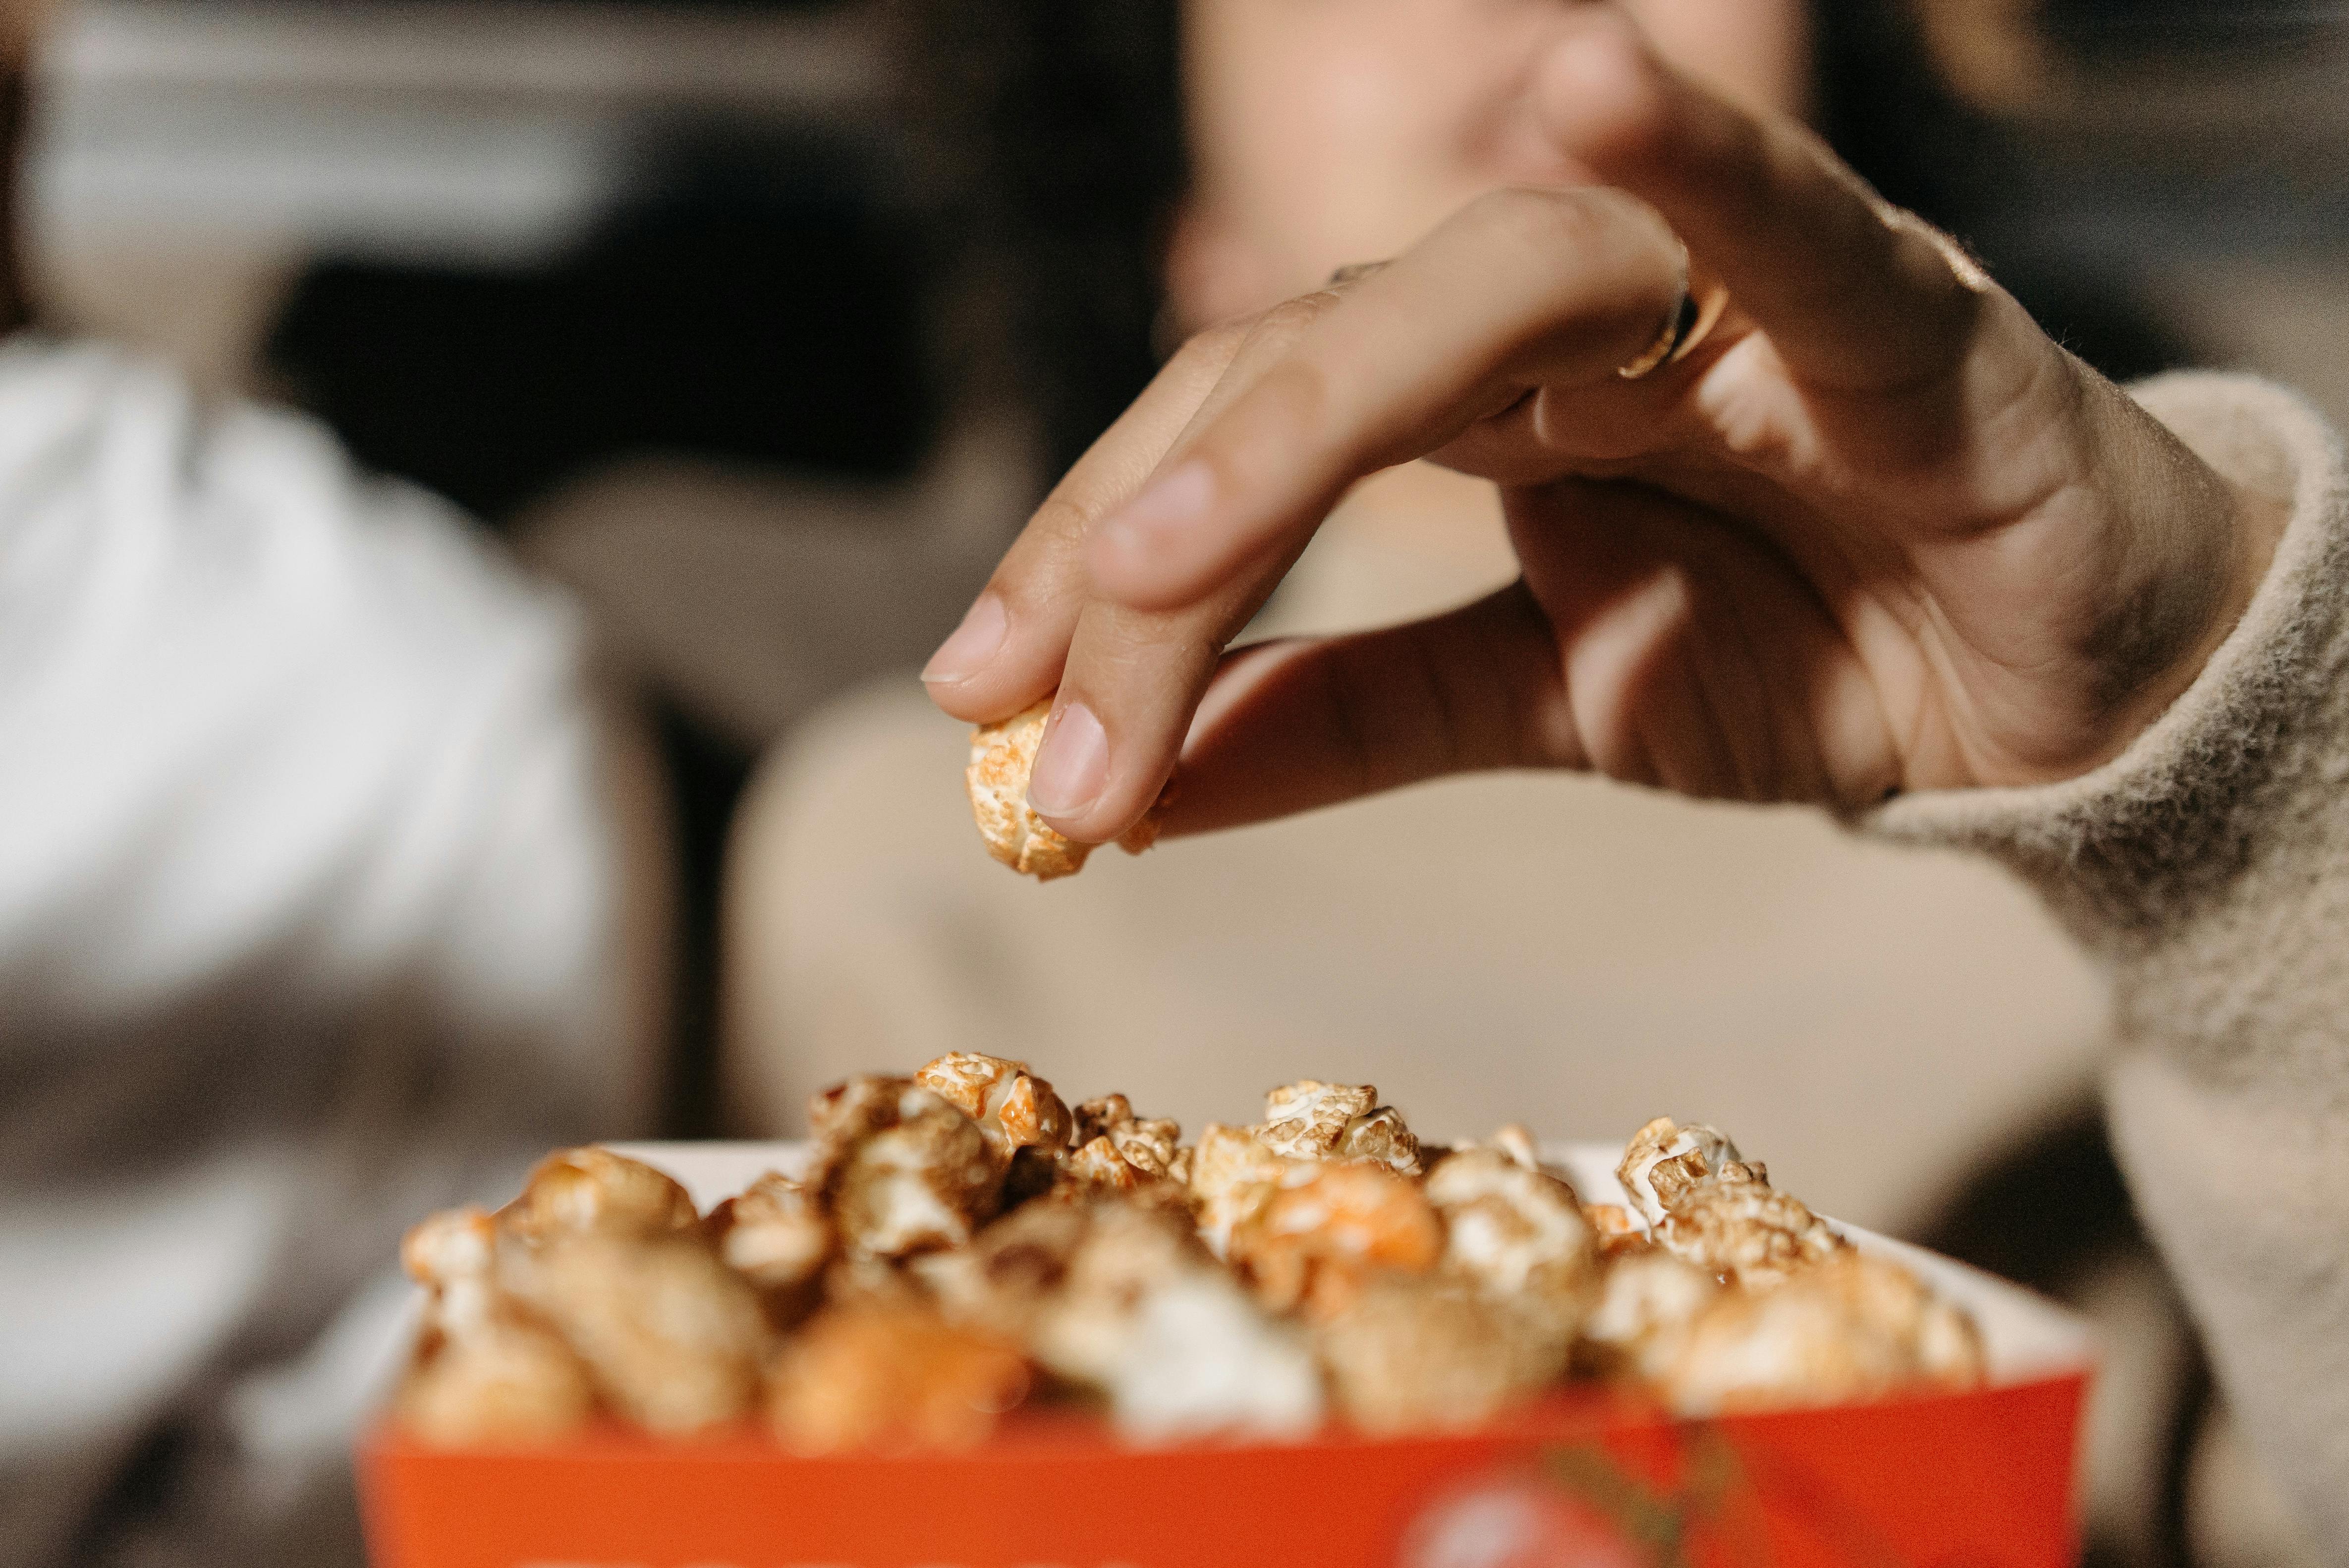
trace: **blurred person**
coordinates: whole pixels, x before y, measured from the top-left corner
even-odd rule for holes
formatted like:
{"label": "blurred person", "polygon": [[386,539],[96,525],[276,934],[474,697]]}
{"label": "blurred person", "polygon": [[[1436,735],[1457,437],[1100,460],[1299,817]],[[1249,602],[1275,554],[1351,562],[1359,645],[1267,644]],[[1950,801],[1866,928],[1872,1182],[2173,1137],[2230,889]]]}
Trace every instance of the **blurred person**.
{"label": "blurred person", "polygon": [[[2018,872],[2122,987],[2106,1092],[2123,1169],[2207,1336],[2220,1383],[2324,1557],[2349,1562],[2349,1233],[2342,1213],[2344,976],[2333,948],[2349,861],[2340,676],[2348,655],[2349,473],[2336,436],[2294,396],[2241,377],[2174,375],[2123,391],[2065,351],[1953,241],[1880,198],[1790,118],[1749,108],[1665,59],[1618,10],[1585,5],[1523,41],[1520,106],[1549,169],[1475,200],[1374,269],[1195,337],[1060,485],[924,676],[949,713],[983,722],[1056,693],[1029,799],[1054,828],[1087,843],[1117,838],[1148,810],[1182,760],[1171,832],[1237,827],[1456,773],[1510,768],[1579,770],[1701,799],[1812,803],[1888,840],[1973,850]],[[1497,484],[1519,577],[1468,606],[1399,626],[1225,651],[1350,486],[1395,462],[1427,456]]]}
{"label": "blurred person", "polygon": [[[549,1145],[641,1130],[659,1057],[667,890],[658,784],[567,603],[497,558],[464,517],[419,491],[365,478],[310,421],[244,405],[205,407],[161,366],[31,329],[12,247],[0,269],[9,336],[0,346],[0,1560],[12,1564],[356,1563],[348,1448],[399,1346],[407,1292],[391,1264],[404,1226],[443,1203],[501,1194]],[[0,10],[12,155],[37,6]]]}
{"label": "blurred person", "polygon": [[[1213,1087],[1271,1069],[1359,1071],[1455,1130],[1553,1105],[1568,1133],[1621,1133],[1682,1094],[1794,1161],[1806,1187],[1864,1222],[1912,1222],[1984,1142],[2082,1082],[2106,1001],[2099,983],[2027,896],[1993,871],[1957,857],[1903,854],[1854,841],[1806,814],[1711,809],[1596,783],[1489,775],[1257,832],[1174,847],[1145,867],[1098,861],[1085,877],[1036,894],[973,853],[956,761],[963,739],[904,684],[838,707],[772,758],[738,845],[732,996],[736,1087],[751,1126],[794,1126],[802,1094],[871,1058],[977,1037],[1124,1083],[1189,1119],[1230,1113]],[[1578,4],[1389,0],[1357,6],[1195,0],[1183,10],[1188,177],[1161,248],[1174,336],[1309,290],[1347,261],[1392,253],[1485,189],[1558,177],[1524,90],[1537,46]],[[1361,483],[1306,551],[1250,635],[1366,627],[1450,607],[1509,582],[1517,573],[1492,486],[1415,463]],[[1745,103],[1786,112],[1847,96],[1811,70],[1843,46],[1797,0],[1649,0],[1632,8],[1667,53]],[[1131,4],[1073,30],[1152,36],[1154,5]],[[1871,1087],[1868,1118],[1812,1090],[1826,1071]],[[1020,1009],[973,1013],[973,998],[992,990],[1026,998]],[[1038,204],[1076,192],[1046,161]],[[1032,243],[1043,269],[1071,229],[1051,227]],[[1430,1064],[1426,1041],[1464,1041],[1456,1062]],[[1009,33],[950,6],[951,26]],[[1071,151],[1106,187],[1114,175]]]}
{"label": "blurred person", "polygon": [[[962,739],[903,684],[836,707],[769,761],[737,841],[730,1001],[738,1113],[749,1130],[797,1128],[802,1095],[847,1070],[959,1047],[1027,1057],[1087,1091],[1113,1086],[1189,1122],[1237,1114],[1259,1084],[1306,1071],[1371,1077],[1439,1135],[1526,1118],[1556,1135],[1618,1136],[1660,1110],[1721,1120],[1833,1211],[1864,1222],[1913,1230],[1989,1149],[2044,1122],[2094,1140],[2098,1124],[2065,1110],[2090,1078],[2111,999],[2104,975],[2014,882],[1983,861],[1850,837],[1816,814],[1701,804],[1601,781],[1485,773],[1284,822],[1166,846],[1138,866],[1107,856],[1074,882],[1036,891],[978,853],[959,789]],[[1340,266],[1396,254],[1485,190],[1574,178],[1531,88],[1544,45],[1594,8],[1561,3],[1285,5],[1195,0],[1184,8],[1188,175],[1162,256],[1173,339],[1315,290]],[[1889,119],[1948,160],[1878,135],[1867,170],[1898,199],[1950,215],[1968,194],[1963,126],[1906,76],[1853,80],[1853,34],[1898,28],[1892,6],[1627,4],[1666,58],[1752,111],[1811,114],[1849,149]],[[1246,639],[1352,631],[1448,610],[1506,587],[1520,572],[1492,486],[1416,463],[1359,480],[1247,628]],[[1093,311],[1073,271],[1104,261],[1082,211],[1040,215],[1042,296]],[[1203,754],[1176,820],[1219,827],[1275,812],[1264,795],[1235,810],[1242,773]],[[2106,317],[2065,335],[2121,373],[2161,363]],[[1295,709],[1279,707],[1229,754],[1278,781],[1311,772],[1268,751]],[[2149,1519],[2159,1453],[2124,1455],[2122,1508]],[[953,644],[931,669],[957,717],[1002,705],[992,686],[957,696]],[[1040,208],[1053,200],[1055,157],[1112,179],[1079,143],[1021,176]],[[1111,445],[1118,488],[1139,482],[1158,455]],[[1146,36],[1153,5],[1115,9]],[[999,623],[980,613],[969,647],[993,639]]]}

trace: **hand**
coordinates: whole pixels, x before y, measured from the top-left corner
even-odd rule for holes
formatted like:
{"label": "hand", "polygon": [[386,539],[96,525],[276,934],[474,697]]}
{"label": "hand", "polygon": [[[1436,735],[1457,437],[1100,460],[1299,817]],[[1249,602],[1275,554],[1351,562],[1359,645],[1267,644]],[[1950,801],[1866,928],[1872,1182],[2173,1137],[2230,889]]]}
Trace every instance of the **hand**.
{"label": "hand", "polygon": [[[1114,838],[1149,806],[1183,754],[1171,832],[1234,825],[1466,769],[1578,768],[1701,796],[1863,806],[1900,789],[2028,783],[2075,776],[2115,756],[2189,682],[2248,602],[2278,529],[2117,389],[2059,348],[1948,239],[1882,202],[1799,126],[1755,119],[1672,74],[1611,8],[1589,8],[1531,74],[1546,132],[1604,184],[1485,196],[1380,272],[1194,339],[1053,491],[925,676],[941,707],[973,722],[1000,717],[1060,689],[1030,800],[1057,830],[1089,842]],[[1224,653],[1352,482],[1422,455],[1497,481],[1523,579],[1477,604],[1399,629]],[[1682,241],[1735,303],[1696,353],[1637,381],[1615,374],[1653,341],[1684,280]]]}

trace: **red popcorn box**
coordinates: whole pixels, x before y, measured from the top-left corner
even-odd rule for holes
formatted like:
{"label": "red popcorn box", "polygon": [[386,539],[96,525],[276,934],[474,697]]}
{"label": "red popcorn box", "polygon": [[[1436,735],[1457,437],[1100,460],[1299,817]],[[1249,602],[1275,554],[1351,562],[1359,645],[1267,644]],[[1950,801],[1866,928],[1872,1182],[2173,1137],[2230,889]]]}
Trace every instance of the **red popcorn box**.
{"label": "red popcorn box", "polygon": [[[1615,1388],[1574,1385],[1474,1432],[1376,1439],[1339,1432],[1306,1442],[1231,1441],[1139,1449],[1087,1413],[1048,1408],[1015,1412],[983,1449],[952,1455],[796,1457],[754,1429],[678,1442],[609,1426],[557,1446],[504,1450],[430,1449],[386,1422],[362,1443],[359,1466],[375,1568],[2061,1568],[2077,1559],[2075,1480],[2080,1418],[2094,1354],[2085,1326],[2026,1292],[1957,1263],[1848,1226],[1855,1244],[1897,1260],[1975,1316],[1991,1369],[1984,1387],[1834,1407],[1686,1420]],[[772,1168],[796,1169],[802,1150],[788,1143],[624,1146],[681,1181],[705,1209]],[[1578,1145],[1551,1151],[1590,1201],[1613,1199],[1615,1149]]]}

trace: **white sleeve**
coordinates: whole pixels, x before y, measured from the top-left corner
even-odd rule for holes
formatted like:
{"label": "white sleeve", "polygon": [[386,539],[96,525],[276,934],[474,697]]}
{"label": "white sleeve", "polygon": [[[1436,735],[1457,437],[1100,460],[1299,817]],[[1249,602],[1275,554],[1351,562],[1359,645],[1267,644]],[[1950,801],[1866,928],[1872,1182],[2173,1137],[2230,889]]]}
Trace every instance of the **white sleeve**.
{"label": "white sleeve", "polygon": [[202,410],[171,376],[111,352],[20,337],[0,347],[0,1561],[42,1563],[127,1443],[256,1337],[299,1342],[388,1258],[400,1224],[486,1170],[559,1140],[626,1130],[636,1111],[647,1063],[630,997],[647,959],[626,950],[626,867],[580,626],[564,601],[507,567],[460,516],[415,490],[356,476],[327,435],[304,419],[243,406]]}

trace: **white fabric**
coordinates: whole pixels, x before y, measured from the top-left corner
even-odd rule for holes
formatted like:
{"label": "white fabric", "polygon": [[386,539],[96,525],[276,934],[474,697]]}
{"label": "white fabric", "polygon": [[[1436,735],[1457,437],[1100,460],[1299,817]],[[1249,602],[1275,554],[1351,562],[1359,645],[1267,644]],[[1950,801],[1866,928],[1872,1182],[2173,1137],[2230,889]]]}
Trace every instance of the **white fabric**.
{"label": "white fabric", "polygon": [[[625,1130],[636,1066],[622,998],[621,862],[578,624],[564,603],[506,568],[448,509],[411,490],[356,477],[326,434],[303,419],[246,407],[202,410],[171,376],[105,350],[21,337],[0,347],[0,1562],[22,1568],[125,1552],[152,1561],[264,1561],[260,1542],[313,1469],[331,1479],[389,1326],[378,1284],[402,1223],[562,1139]],[[127,1546],[93,1538],[91,1517],[130,1453],[167,1422],[192,1435]]]}

